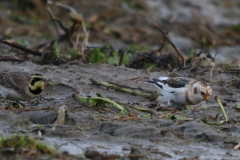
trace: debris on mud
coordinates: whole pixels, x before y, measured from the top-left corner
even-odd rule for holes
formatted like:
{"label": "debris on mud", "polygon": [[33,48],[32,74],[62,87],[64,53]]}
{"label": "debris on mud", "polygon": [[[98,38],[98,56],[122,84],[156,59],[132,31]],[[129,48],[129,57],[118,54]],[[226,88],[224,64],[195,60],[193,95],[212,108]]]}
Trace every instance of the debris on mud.
{"label": "debris on mud", "polygon": [[[55,2],[50,0],[44,1],[20,0],[18,1],[1,1],[0,36],[0,72],[26,72],[43,74],[49,81],[40,98],[27,102],[23,102],[23,108],[15,108],[4,99],[0,99],[0,132],[2,136],[0,140],[1,158],[40,159],[145,159],[239,159],[239,140],[240,124],[239,105],[240,99],[239,90],[240,86],[239,76],[240,70],[239,41],[240,37],[239,26],[240,3],[236,1],[217,1],[212,0],[200,1],[155,1],[151,0],[129,1],[124,0],[118,1],[76,1],[72,0]],[[208,102],[195,107],[195,118],[190,110],[177,105],[171,107],[167,106],[167,99],[157,92],[155,87],[141,82],[154,77],[181,77],[179,76],[192,78],[206,82],[211,86],[213,93]],[[41,143],[41,141],[50,143],[52,147]]]}

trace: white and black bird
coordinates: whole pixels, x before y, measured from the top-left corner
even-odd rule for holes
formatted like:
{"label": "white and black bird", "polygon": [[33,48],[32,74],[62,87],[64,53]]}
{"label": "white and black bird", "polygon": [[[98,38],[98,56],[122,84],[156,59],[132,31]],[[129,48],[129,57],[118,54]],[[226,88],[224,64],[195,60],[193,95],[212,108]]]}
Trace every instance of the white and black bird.
{"label": "white and black bird", "polygon": [[43,75],[39,74],[32,74],[25,72],[10,72],[6,73],[0,73],[0,93],[2,97],[8,98],[12,100],[21,101],[28,101],[32,99],[37,98],[42,92],[44,88],[45,84],[45,80]]}
{"label": "white and black bird", "polygon": [[160,91],[168,100],[168,105],[171,105],[172,100],[175,103],[183,105],[194,105],[198,104],[203,101],[208,101],[208,100],[212,93],[212,90],[208,83],[189,78],[181,77],[170,78],[166,77],[159,77],[158,79],[153,77],[152,81],[147,81],[145,82],[150,83],[156,86]]}

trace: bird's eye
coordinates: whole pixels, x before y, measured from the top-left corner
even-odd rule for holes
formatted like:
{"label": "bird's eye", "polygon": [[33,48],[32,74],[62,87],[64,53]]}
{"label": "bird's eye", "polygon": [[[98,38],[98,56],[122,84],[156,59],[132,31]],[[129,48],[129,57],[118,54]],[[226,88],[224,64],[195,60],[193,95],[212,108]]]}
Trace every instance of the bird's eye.
{"label": "bird's eye", "polygon": [[206,93],[202,92],[200,93],[203,95]]}

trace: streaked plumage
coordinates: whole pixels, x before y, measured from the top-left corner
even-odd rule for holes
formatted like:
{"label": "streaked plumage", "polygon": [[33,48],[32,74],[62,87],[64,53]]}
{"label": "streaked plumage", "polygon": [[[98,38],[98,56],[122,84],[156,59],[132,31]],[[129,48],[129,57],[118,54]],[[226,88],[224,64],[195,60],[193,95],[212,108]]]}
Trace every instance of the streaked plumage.
{"label": "streaked plumage", "polygon": [[6,97],[12,100],[25,101],[27,101],[35,98],[39,96],[41,93],[44,87],[44,77],[40,74],[32,74],[25,72],[10,72],[6,73],[0,73],[0,92],[1,96]]}
{"label": "streaked plumage", "polygon": [[171,78],[165,77],[159,77],[158,79],[154,78],[153,77],[152,81],[147,81],[147,83],[150,83],[155,85],[166,98],[168,98],[168,105],[170,105],[170,102],[173,101],[178,104],[189,105],[195,105],[203,101],[208,101],[209,97],[212,93],[212,90],[208,83],[198,81],[194,79],[182,77]]}

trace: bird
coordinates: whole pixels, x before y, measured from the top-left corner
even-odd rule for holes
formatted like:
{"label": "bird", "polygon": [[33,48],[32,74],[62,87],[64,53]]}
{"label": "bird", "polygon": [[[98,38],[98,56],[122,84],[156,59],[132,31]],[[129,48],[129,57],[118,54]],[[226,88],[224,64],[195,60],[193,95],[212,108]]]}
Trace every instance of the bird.
{"label": "bird", "polygon": [[153,77],[151,81],[146,81],[146,83],[150,83],[157,87],[160,91],[164,97],[168,98],[168,105],[169,107],[172,103],[171,102],[182,105],[195,105],[200,103],[204,101],[208,101],[212,93],[212,90],[209,84],[204,82],[189,78],[183,77],[177,77],[173,78],[165,77],[160,77],[158,78],[154,78]]}
{"label": "bird", "polygon": [[33,74],[26,72],[8,72],[4,73],[0,73],[0,93],[2,97],[17,101],[28,101],[38,97],[42,92],[44,88],[45,84],[45,77],[41,74]]}

